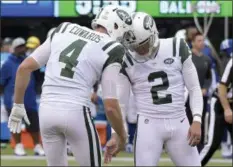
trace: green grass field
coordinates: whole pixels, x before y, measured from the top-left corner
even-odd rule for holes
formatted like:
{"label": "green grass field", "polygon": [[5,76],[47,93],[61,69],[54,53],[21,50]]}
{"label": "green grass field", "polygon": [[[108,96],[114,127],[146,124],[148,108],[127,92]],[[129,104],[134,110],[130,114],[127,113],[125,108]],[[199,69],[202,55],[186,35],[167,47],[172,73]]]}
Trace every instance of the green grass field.
{"label": "green grass field", "polygon": [[[27,150],[28,156],[21,157],[17,157],[13,155],[13,150],[9,147],[5,149],[1,149],[1,166],[46,166],[46,164],[45,157],[37,157],[33,156],[33,154],[32,150]],[[122,152],[114,159],[113,160],[111,164],[105,165],[106,166],[133,166],[133,154]],[[226,160],[222,159],[219,151],[218,151],[211,160],[211,162],[206,166],[232,166],[232,160]],[[174,166],[167,155],[163,154],[160,161],[159,166]],[[69,157],[69,165],[72,166],[76,166],[79,165],[75,162],[73,157]]]}

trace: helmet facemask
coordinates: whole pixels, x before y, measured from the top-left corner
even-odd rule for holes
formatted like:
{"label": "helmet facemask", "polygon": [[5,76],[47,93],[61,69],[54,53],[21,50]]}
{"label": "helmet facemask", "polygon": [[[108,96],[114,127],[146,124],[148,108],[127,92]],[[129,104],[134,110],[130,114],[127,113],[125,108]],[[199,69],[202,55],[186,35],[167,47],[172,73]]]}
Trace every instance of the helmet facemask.
{"label": "helmet facemask", "polygon": [[139,43],[136,43],[136,39],[134,35],[133,37],[133,33],[127,33],[125,37],[124,35],[124,45],[128,48],[129,48],[130,51],[135,52],[140,56],[147,57],[148,57],[154,52],[156,48],[154,46],[156,40],[158,40],[158,36],[157,38],[156,35],[152,35],[148,38],[143,41]]}
{"label": "helmet facemask", "polygon": [[151,53],[154,43],[155,39],[154,35],[151,35],[150,37],[143,41],[138,44],[132,44],[131,48],[141,56],[149,56]]}

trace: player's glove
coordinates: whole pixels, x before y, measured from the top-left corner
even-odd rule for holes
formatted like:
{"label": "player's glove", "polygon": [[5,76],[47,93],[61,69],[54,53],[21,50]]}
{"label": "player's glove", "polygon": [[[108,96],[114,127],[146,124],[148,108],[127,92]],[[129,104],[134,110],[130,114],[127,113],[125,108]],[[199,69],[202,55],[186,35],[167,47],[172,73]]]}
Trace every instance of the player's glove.
{"label": "player's glove", "polygon": [[22,118],[26,122],[29,126],[30,124],[30,122],[27,116],[26,111],[24,107],[24,104],[16,104],[14,103],[8,122],[8,128],[9,128],[11,132],[16,133],[20,133],[21,131]]}

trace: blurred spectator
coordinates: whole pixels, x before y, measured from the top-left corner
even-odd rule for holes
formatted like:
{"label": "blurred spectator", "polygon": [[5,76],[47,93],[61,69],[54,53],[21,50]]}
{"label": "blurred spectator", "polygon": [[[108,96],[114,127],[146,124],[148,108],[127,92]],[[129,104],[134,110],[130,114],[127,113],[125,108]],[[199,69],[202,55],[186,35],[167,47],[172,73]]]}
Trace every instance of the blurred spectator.
{"label": "blurred spectator", "polygon": [[2,41],[1,52],[5,53],[4,52],[8,53],[12,52],[10,51],[11,49],[12,39],[8,37],[7,37]]}
{"label": "blurred spectator", "polygon": [[39,38],[35,37],[36,36],[32,36],[28,38],[27,41],[26,45],[27,49],[27,53],[26,53],[28,57],[37,47],[41,46],[40,45],[40,41]]}
{"label": "blurred spectator", "polygon": [[[200,85],[202,90],[203,97],[204,103],[202,121],[202,136],[200,144],[198,145],[198,149],[199,151],[203,148],[204,144],[204,136],[205,130],[204,132],[205,120],[205,116],[207,109],[208,96],[207,95],[208,90],[211,84],[211,62],[209,58],[202,53],[202,49],[204,48],[204,38],[202,34],[198,33],[193,37],[192,44],[192,59],[195,66],[196,67]],[[191,124],[192,122],[192,112],[189,105],[189,99],[188,102],[186,104],[187,108],[186,109],[187,115],[190,122]]]}
{"label": "blurred spectator", "polygon": [[[197,28],[195,27],[190,27],[186,29],[186,41],[188,44],[191,49],[192,47],[192,43],[193,39],[198,32]],[[214,59],[212,55],[212,51],[211,50],[208,46],[209,45],[207,40],[204,40],[204,45],[201,51],[202,51],[205,56],[208,56],[214,63]]]}
{"label": "blurred spectator", "polygon": [[[3,65],[1,71],[1,76],[0,85],[3,87],[4,91],[4,104],[9,116],[13,105],[14,88],[16,73],[19,66],[26,57],[26,49],[25,45],[26,43],[24,39],[19,37],[19,38],[14,39],[12,46],[13,53],[11,54]],[[25,94],[25,98],[24,103],[27,114],[31,123],[30,126],[27,126],[27,130],[31,135],[35,145],[34,152],[38,155],[44,155],[44,150],[43,150],[39,140],[39,130],[38,107],[36,101],[35,80],[35,79],[34,75],[31,75],[31,77],[30,82]],[[26,155],[23,144],[21,144],[21,135],[19,134],[13,134],[14,139],[16,143],[16,146],[14,152],[17,155],[21,156]]]}
{"label": "blurred spectator", "polygon": [[1,44],[1,67],[4,62],[8,57],[11,52],[11,49],[12,39],[8,37],[4,39]]}
{"label": "blurred spectator", "polygon": [[[1,148],[5,148],[7,143],[9,142],[10,138],[10,133],[7,126],[7,122],[8,118],[6,110],[4,106],[5,105],[1,105]],[[10,54],[11,50],[12,39],[8,37],[4,38],[6,39],[1,40],[1,55],[0,62],[1,60],[0,69],[4,63],[7,59]],[[2,89],[0,92],[0,104],[3,104]]]}
{"label": "blurred spectator", "polygon": [[214,92],[216,87],[217,87],[217,82],[219,81],[220,77],[220,65],[218,65],[218,61],[220,61],[220,59],[218,60],[214,58],[212,51],[209,46],[209,42],[206,40],[204,41],[205,45],[202,51],[202,52],[204,55],[209,57],[211,61],[211,74],[212,78],[211,85],[208,91],[210,96],[213,92]]}
{"label": "blurred spectator", "polygon": [[232,46],[233,44],[232,39],[226,39],[222,41],[220,45],[220,56],[223,67],[225,67],[227,63],[230,58],[231,56],[232,58],[232,50],[233,52]]}
{"label": "blurred spectator", "polygon": [[207,57],[204,55],[202,51],[205,46],[204,43],[204,37],[201,33],[197,33],[193,38],[192,43],[192,59],[197,70],[199,79],[200,85],[202,89],[203,96],[206,96],[207,94],[208,88],[210,87],[211,81],[211,60]]}
{"label": "blurred spectator", "polygon": [[194,38],[195,34],[197,34],[198,31],[196,27],[188,27],[186,30],[186,41],[190,48],[192,48],[192,39]]}
{"label": "blurred spectator", "polygon": [[[204,46],[201,51],[204,55],[209,57],[211,61],[211,65],[212,71],[211,69],[212,79],[212,84],[210,92],[214,92],[213,91],[216,87],[217,86],[216,83],[219,79],[219,77],[221,66],[219,58],[218,59],[217,55],[214,55],[212,50],[209,46],[209,42],[205,39]],[[190,27],[186,29],[186,40],[190,48],[192,48],[192,40],[197,32],[198,34],[198,29],[195,27]]]}

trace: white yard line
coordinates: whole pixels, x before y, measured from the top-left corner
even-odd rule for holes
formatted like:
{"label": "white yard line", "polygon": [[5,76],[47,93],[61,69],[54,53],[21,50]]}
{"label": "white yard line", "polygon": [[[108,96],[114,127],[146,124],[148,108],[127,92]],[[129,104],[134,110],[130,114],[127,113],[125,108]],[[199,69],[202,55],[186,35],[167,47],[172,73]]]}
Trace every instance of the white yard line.
{"label": "white yard line", "polygon": [[[1,155],[1,160],[45,160],[45,157],[33,156],[23,156],[19,157],[21,156],[7,155]],[[117,157],[112,159],[114,160],[113,161],[117,162],[121,161],[120,162],[124,161],[122,162],[133,162],[133,158],[127,157]],[[232,165],[232,160],[228,159],[230,160],[220,159],[211,159],[210,162],[215,163],[224,163],[226,164],[231,163]],[[161,157],[160,162],[170,162],[172,161],[168,158],[162,158]],[[68,157],[68,160],[72,160],[73,162],[75,160],[74,157]]]}

